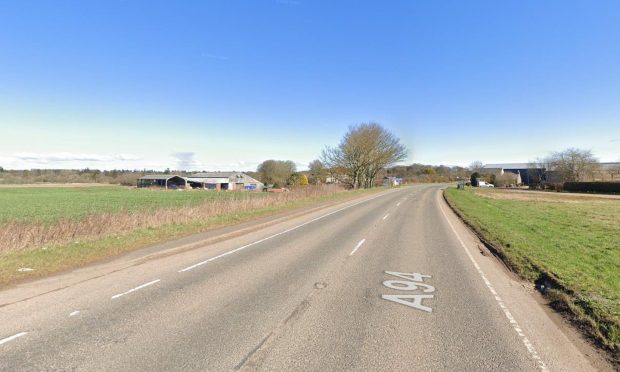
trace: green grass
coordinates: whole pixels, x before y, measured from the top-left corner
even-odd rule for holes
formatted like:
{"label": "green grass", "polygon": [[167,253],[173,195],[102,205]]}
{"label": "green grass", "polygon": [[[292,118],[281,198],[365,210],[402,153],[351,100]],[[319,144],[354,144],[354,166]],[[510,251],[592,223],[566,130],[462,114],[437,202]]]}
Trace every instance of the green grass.
{"label": "green grass", "polygon": [[170,208],[197,205],[206,201],[217,199],[224,200],[247,197],[269,197],[266,193],[209,192],[198,190],[187,192],[164,190],[153,190],[139,189],[120,186],[99,186],[95,187],[48,187],[42,188],[30,187],[0,188],[0,223],[12,221],[41,222],[54,222],[60,219],[79,219],[88,214],[103,213],[121,213],[125,211],[140,211],[152,209]]}
{"label": "green grass", "polygon": [[[204,219],[198,219],[191,222],[168,224],[155,227],[139,228],[95,239],[78,239],[67,244],[47,246],[32,250],[18,251],[0,255],[0,287],[45,276],[65,270],[72,269],[163,241],[169,240],[219,227],[235,224],[296,209],[352,199],[383,190],[379,189],[346,191],[321,196],[309,197],[290,201],[279,205],[223,214]],[[250,193],[182,192],[136,190],[164,201],[170,206],[174,203],[181,206],[210,198],[233,198]],[[89,200],[105,208],[98,199],[92,197],[96,195],[106,195],[110,201],[110,194],[116,192],[120,195],[131,195],[129,202],[133,203],[137,200],[145,200],[135,196],[134,190],[128,190],[121,188],[111,188],[102,193],[92,193],[90,199],[74,189],[63,189],[70,195],[79,195],[80,203],[73,206],[83,206],[91,210],[99,210],[90,208]],[[44,205],[55,213],[48,213],[47,219],[70,215],[77,218],[80,214],[63,207],[52,205],[59,200],[68,200],[63,193],[46,193],[43,189],[30,195],[51,197],[52,194],[60,198],[47,200]],[[271,197],[276,195],[265,193],[256,193],[254,197]],[[18,268],[33,268],[35,271],[19,272]],[[150,202],[144,201],[140,206],[156,207]],[[113,197],[123,207],[129,204]],[[106,209],[110,211],[122,211],[122,207],[115,209]],[[20,210],[15,206],[11,206],[14,211]],[[22,217],[30,215],[20,212]],[[202,194],[197,197],[191,194]],[[183,193],[187,199],[183,199]]]}
{"label": "green grass", "polygon": [[[447,199],[468,223],[496,247],[500,248],[508,263],[527,279],[534,281],[543,273],[549,274],[568,290],[562,295],[569,296],[575,311],[580,312],[585,321],[591,323],[607,345],[617,351],[620,344],[620,200],[559,202],[495,199],[481,196],[469,189],[465,191],[449,188],[445,193]],[[483,193],[499,192],[499,190],[487,190]]]}

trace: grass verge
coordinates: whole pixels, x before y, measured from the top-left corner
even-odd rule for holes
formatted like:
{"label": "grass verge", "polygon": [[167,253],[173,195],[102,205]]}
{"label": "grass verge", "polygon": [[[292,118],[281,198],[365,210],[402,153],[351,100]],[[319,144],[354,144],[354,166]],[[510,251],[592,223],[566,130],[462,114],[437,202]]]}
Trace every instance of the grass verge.
{"label": "grass verge", "polygon": [[[220,227],[236,224],[258,218],[296,209],[318,205],[344,201],[381,191],[381,189],[345,191],[324,195],[319,195],[287,200],[280,204],[256,207],[238,211],[230,211],[180,223],[168,223],[155,226],[140,227],[103,236],[81,238],[68,243],[47,245],[34,249],[11,251],[0,254],[0,288],[6,286],[27,280],[38,278],[62,271],[79,267],[153,244],[174,239]],[[24,268],[30,268],[34,271],[18,271]]]}
{"label": "grass verge", "polygon": [[545,200],[513,200],[501,190],[459,190],[449,187],[444,194],[445,199],[461,218],[485,241],[494,247],[498,255],[516,272],[537,286],[551,302],[552,306],[566,315],[582,330],[600,345],[609,351],[613,362],[617,364],[620,351],[620,200],[577,200],[569,199],[553,201]]}

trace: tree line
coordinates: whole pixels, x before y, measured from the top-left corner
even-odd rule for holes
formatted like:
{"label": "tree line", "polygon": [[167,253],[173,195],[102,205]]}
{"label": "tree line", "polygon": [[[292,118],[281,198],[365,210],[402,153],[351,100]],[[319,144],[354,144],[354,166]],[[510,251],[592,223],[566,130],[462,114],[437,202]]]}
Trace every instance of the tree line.
{"label": "tree line", "polygon": [[[300,186],[312,184],[339,183],[354,189],[372,187],[381,182],[381,178],[386,175],[407,178],[412,175],[412,168],[420,175],[419,168],[414,165],[410,167],[392,168],[395,164],[406,159],[408,151],[399,138],[376,122],[370,122],[351,126],[336,146],[326,146],[320,156],[308,165],[309,170],[300,172],[293,161],[269,159],[259,164],[255,172],[246,173],[273,187]],[[103,171],[87,168],[80,170],[44,170],[14,171],[10,172],[14,179],[9,179],[5,176],[0,182],[11,183],[30,182],[96,182],[135,185],[136,179],[146,174],[176,174],[184,176],[191,174],[186,171],[151,171],[119,170]],[[427,181],[440,177],[443,169],[424,165],[421,172]]]}
{"label": "tree line", "polygon": [[259,179],[265,184],[282,185],[301,185],[310,183],[317,184],[330,182],[344,184],[354,189],[361,188],[369,188],[374,186],[378,176],[385,168],[405,159],[407,155],[407,149],[396,136],[377,123],[370,122],[351,126],[345,134],[338,145],[333,147],[327,146],[322,152],[320,158],[312,161],[307,172],[297,173],[293,161],[271,160],[265,161],[258,166],[257,171]]}

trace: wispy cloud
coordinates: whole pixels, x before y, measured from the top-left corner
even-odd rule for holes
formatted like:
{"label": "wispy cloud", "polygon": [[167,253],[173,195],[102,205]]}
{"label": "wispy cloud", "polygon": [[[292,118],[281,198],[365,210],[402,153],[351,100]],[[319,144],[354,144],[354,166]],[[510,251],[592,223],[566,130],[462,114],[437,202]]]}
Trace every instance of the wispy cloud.
{"label": "wispy cloud", "polygon": [[612,139],[608,142],[617,143],[615,142],[620,142],[620,139]]}
{"label": "wispy cloud", "polygon": [[172,157],[175,158],[177,165],[177,169],[182,170],[194,170],[200,168],[200,164],[195,158],[195,152],[177,152],[172,154]]}
{"label": "wispy cloud", "polygon": [[23,161],[27,161],[37,163],[68,162],[97,162],[120,161],[132,161],[139,160],[142,158],[135,155],[129,154],[107,155],[98,154],[76,153],[63,152],[59,153],[35,153],[25,152],[23,153],[19,153],[13,154],[13,158]]}
{"label": "wispy cloud", "polygon": [[205,170],[214,171],[255,171],[260,162],[239,160],[239,161],[228,162],[224,163],[211,163],[205,164],[200,168]]}
{"label": "wispy cloud", "polygon": [[295,162],[296,167],[297,171],[301,171],[308,170],[308,163]]}

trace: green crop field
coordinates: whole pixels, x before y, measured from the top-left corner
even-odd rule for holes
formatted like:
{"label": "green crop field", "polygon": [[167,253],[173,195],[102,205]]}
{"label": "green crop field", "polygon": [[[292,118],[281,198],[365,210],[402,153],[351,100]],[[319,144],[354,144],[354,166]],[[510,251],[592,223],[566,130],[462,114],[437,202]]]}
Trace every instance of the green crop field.
{"label": "green crop field", "polygon": [[96,187],[30,187],[0,188],[0,223],[12,221],[33,222],[53,222],[59,219],[78,219],[88,214],[107,213],[119,213],[129,211],[143,211],[151,209],[159,209],[192,206],[208,201],[217,200],[223,201],[250,197],[255,198],[268,197],[266,193],[213,192],[201,190],[186,191],[156,190],[138,189],[119,186],[100,186]]}
{"label": "green crop field", "polygon": [[[23,280],[43,277],[49,274],[81,266],[163,241],[300,208],[312,208],[321,204],[341,201],[362,196],[382,189],[348,191],[336,185],[301,187],[285,193],[239,192],[219,192],[200,190],[183,191],[139,189],[116,186],[70,187],[0,187],[0,287]],[[21,268],[33,269],[22,272]]]}
{"label": "green crop field", "polygon": [[446,190],[446,198],[477,231],[502,251],[509,263],[527,279],[534,281],[543,273],[550,274],[569,290],[572,303],[580,314],[597,329],[598,335],[604,338],[606,343],[617,350],[620,344],[620,200],[576,197],[569,194],[520,193],[503,190],[459,190],[452,188]]}

